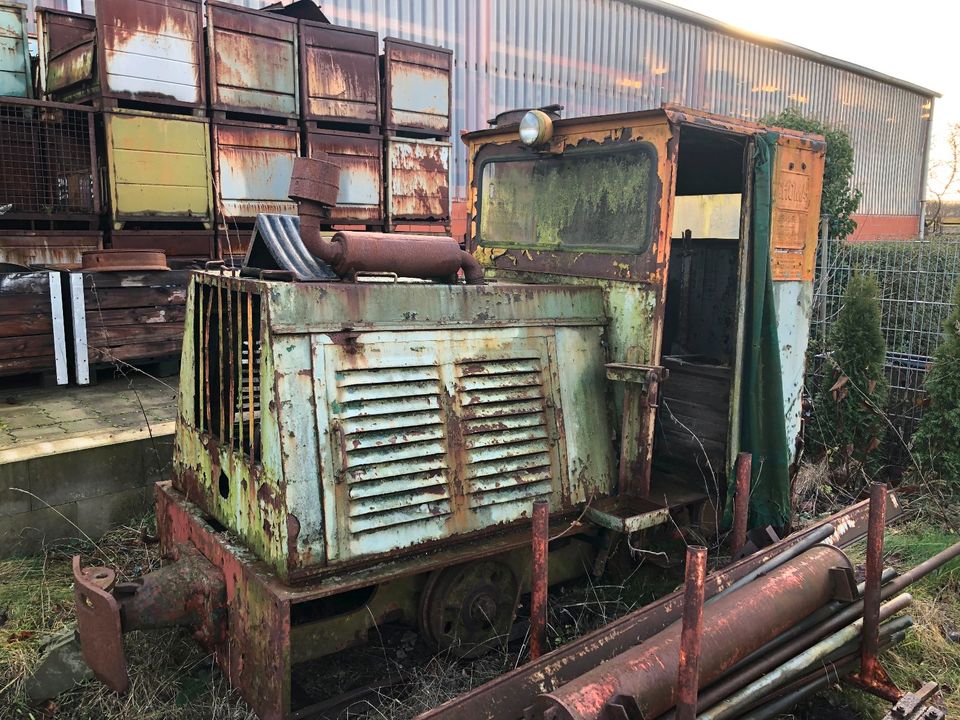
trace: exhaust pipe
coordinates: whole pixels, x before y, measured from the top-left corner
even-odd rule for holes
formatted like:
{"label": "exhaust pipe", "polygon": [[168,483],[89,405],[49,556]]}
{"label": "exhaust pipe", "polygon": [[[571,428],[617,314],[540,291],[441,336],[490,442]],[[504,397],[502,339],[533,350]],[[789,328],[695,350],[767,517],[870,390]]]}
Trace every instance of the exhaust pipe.
{"label": "exhaust pipe", "polygon": [[349,278],[361,272],[390,273],[405,277],[429,279],[441,279],[453,282],[461,269],[468,285],[484,285],[483,268],[473,256],[462,249],[452,237],[414,234],[339,231],[329,241],[321,236],[321,226],[329,223],[329,208],[335,204],[339,183],[339,168],[326,158],[298,158],[295,162],[289,196],[298,203],[301,239],[309,252],[329,265],[340,277]]}

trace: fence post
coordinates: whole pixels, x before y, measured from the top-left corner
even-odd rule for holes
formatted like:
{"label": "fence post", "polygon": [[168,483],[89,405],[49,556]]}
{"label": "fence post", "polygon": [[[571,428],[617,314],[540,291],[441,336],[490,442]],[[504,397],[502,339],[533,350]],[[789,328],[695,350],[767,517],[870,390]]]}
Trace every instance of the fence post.
{"label": "fence post", "polygon": [[818,256],[819,272],[819,277],[817,285],[817,293],[819,297],[818,310],[821,341],[825,341],[826,333],[827,298],[826,297],[828,264],[829,222],[829,216],[823,214],[820,219]]}

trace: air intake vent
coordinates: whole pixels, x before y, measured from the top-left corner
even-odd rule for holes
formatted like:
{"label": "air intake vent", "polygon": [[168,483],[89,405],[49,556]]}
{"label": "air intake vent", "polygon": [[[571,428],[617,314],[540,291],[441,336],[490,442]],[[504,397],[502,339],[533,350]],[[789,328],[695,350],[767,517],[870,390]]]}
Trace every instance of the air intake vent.
{"label": "air intake vent", "polygon": [[462,422],[469,507],[476,508],[545,495],[551,493],[552,451],[546,415],[546,403],[540,358],[524,358],[479,363],[463,362],[457,364],[457,388],[462,409]]}
{"label": "air intake vent", "polygon": [[219,286],[197,283],[195,291],[194,320],[194,398],[195,420],[197,428],[248,456],[253,463],[260,460],[260,371],[261,337],[260,295]]}
{"label": "air intake vent", "polygon": [[340,436],[342,455],[339,482],[347,482],[349,502],[349,530],[354,535],[424,520],[435,520],[451,513],[446,446],[446,434],[440,400],[441,386],[438,368],[432,365],[410,367],[376,368],[343,370],[337,373],[337,396],[335,430]]}

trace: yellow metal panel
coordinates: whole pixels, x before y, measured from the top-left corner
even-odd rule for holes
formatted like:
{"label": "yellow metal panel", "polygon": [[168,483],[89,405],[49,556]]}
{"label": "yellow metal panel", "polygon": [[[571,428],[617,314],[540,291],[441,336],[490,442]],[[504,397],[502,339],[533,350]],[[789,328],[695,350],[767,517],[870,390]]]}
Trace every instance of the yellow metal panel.
{"label": "yellow metal panel", "polygon": [[105,122],[110,173],[109,180],[114,223],[135,219],[199,220],[208,223],[212,221],[212,205],[209,127],[207,122],[189,118],[139,114],[106,113]]}
{"label": "yellow metal panel", "polygon": [[206,168],[207,158],[202,155],[191,155],[140,150],[114,149],[116,180],[117,184],[140,184],[166,186],[206,188]]}
{"label": "yellow metal panel", "polygon": [[173,215],[187,219],[193,218],[204,219],[209,215],[208,196],[204,188],[175,187],[138,184],[120,184],[116,190],[117,205],[125,216],[136,215]]}

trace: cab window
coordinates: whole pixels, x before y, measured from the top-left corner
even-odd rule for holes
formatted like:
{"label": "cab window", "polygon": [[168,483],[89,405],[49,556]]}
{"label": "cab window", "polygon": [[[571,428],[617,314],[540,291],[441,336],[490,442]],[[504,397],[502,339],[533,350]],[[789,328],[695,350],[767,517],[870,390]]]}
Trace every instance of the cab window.
{"label": "cab window", "polygon": [[561,155],[493,158],[481,163],[478,216],[480,245],[495,247],[517,247],[540,250],[572,250],[600,252],[644,252],[650,241],[650,215],[653,204],[652,191],[655,186],[656,158],[654,148],[646,143],[636,142],[615,147],[572,150]]}

